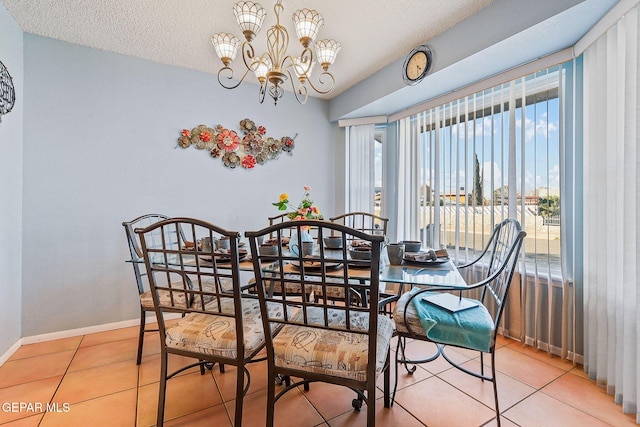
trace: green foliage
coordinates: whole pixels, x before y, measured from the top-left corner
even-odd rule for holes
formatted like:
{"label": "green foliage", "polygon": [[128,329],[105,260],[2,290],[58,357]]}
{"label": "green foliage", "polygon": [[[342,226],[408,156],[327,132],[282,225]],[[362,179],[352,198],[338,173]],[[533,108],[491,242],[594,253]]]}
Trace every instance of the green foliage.
{"label": "green foliage", "polygon": [[545,197],[541,196],[538,201],[538,214],[546,218],[560,215],[560,201],[559,196],[550,196]]}

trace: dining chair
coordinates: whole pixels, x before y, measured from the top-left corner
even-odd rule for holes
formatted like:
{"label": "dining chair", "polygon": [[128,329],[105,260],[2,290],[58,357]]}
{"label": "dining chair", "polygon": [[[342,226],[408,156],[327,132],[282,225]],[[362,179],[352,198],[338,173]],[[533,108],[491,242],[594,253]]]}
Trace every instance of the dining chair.
{"label": "dining chair", "polygon": [[[389,219],[377,215],[365,212],[350,212],[330,218],[331,222],[339,223],[363,232],[370,234],[381,234],[386,237]],[[383,294],[380,300],[380,309],[382,313],[391,316],[393,305],[398,298],[397,294]],[[346,244],[350,244],[349,240]]]}
{"label": "dining chair", "polygon": [[[363,402],[367,402],[367,426],[375,426],[376,375],[384,373],[384,405],[389,408],[390,400],[389,346],[393,331],[392,321],[387,317],[378,315],[377,292],[371,292],[370,306],[353,305],[351,289],[361,292],[379,287],[380,251],[384,236],[371,235],[336,223],[314,220],[300,220],[272,225],[259,231],[244,233],[249,239],[266,341],[268,378],[283,377],[287,380],[278,392],[274,381],[268,382],[267,426],[274,426],[275,404],[284,394],[300,385],[307,387],[309,383],[317,381],[345,386],[355,391],[357,396],[352,403],[355,410],[359,411]],[[292,231],[299,236],[304,227],[315,227],[319,233],[313,255],[292,254],[280,245],[277,255],[261,255],[257,249],[260,237],[272,234],[278,239]],[[355,260],[350,258],[347,249],[333,250],[326,247],[322,238],[331,234],[368,241],[372,247],[370,260]],[[309,299],[289,299],[286,290],[291,282],[304,291],[309,289],[327,294],[329,288],[340,288],[345,297],[341,304],[327,298]],[[269,304],[280,306],[284,317],[276,318],[268,313]],[[275,281],[285,291],[278,295],[267,292]],[[274,334],[276,325],[282,328]],[[292,384],[291,378],[300,379]]]}
{"label": "dining chair", "polygon": [[348,212],[329,219],[330,221],[342,224],[355,229],[371,234],[381,234],[386,236],[387,233],[388,219],[377,215],[364,212]]}
{"label": "dining chair", "polygon": [[[403,364],[408,374],[413,374],[417,364],[430,362],[441,356],[454,367],[473,376],[493,383],[496,418],[499,427],[500,415],[496,377],[495,355],[498,327],[517,264],[520,250],[526,235],[516,219],[507,219],[496,225],[487,244],[478,257],[471,262],[457,267],[462,270],[477,268],[484,272],[483,279],[469,285],[463,292],[477,292],[479,299],[464,298],[459,290],[453,295],[450,288],[415,288],[401,296],[396,305],[393,315],[398,338],[396,349],[396,374],[392,399],[395,398],[399,373],[399,365]],[[476,351],[480,352],[480,371],[474,371],[455,362],[444,350],[448,346]],[[407,338],[436,343],[436,352],[418,360],[409,360],[406,355]],[[491,374],[487,376],[484,371],[484,353],[490,354]],[[443,296],[451,296],[457,306],[446,308],[447,304],[437,302]]]}
{"label": "dining chair", "polygon": [[[167,381],[177,374],[192,367],[200,365],[202,371],[204,365],[217,363],[236,366],[235,426],[242,426],[243,399],[250,385],[250,375],[245,365],[265,359],[256,357],[266,344],[260,314],[260,306],[257,298],[241,291],[238,242],[239,234],[200,220],[188,218],[171,218],[134,231],[140,240],[161,338],[161,365],[157,420],[157,426],[163,426]],[[230,245],[228,252],[218,251],[214,248],[190,244],[204,238],[214,239],[228,236]],[[175,355],[197,359],[194,363],[169,374],[168,369],[168,355]],[[157,234],[178,236],[177,246],[164,238],[157,246],[154,239]],[[183,317],[174,322],[167,322],[166,313],[182,313]],[[269,315],[274,318],[283,317],[274,312]],[[199,398],[198,391],[194,391],[194,398]]]}
{"label": "dining chair", "polygon": [[[139,295],[140,311],[140,322],[138,338],[138,347],[136,363],[139,365],[141,362],[144,340],[144,336],[146,332],[157,332],[159,329],[150,329],[146,328],[146,314],[155,312],[152,298],[148,283],[146,280],[146,271],[143,264],[136,262],[130,262],[133,268]],[[170,217],[160,214],[146,214],[129,221],[122,222],[126,234],[130,255],[132,260],[142,259],[143,255],[140,242],[134,231],[135,228],[143,228],[158,222],[168,219]],[[148,244],[155,246],[159,245],[162,240],[159,229],[152,237]],[[178,239],[177,236],[166,236],[168,241],[177,246]]]}

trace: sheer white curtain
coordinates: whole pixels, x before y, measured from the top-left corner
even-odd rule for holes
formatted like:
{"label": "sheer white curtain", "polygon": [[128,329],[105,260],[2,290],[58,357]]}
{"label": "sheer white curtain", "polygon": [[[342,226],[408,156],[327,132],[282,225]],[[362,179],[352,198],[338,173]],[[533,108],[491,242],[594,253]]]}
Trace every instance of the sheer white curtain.
{"label": "sheer white curtain", "polygon": [[369,125],[350,126],[347,133],[346,156],[346,174],[347,178],[346,195],[346,212],[361,212],[374,213],[375,179],[374,151],[375,137],[375,125]]}
{"label": "sheer white curtain", "polygon": [[636,422],[640,422],[639,403],[640,376],[638,362],[640,355],[640,311],[638,305],[640,294],[638,265],[640,234],[637,227],[639,221],[640,161],[638,146],[640,142],[638,57],[640,48],[638,15],[640,6],[636,5],[584,52],[584,306],[585,352],[584,367],[590,378],[607,388],[608,394],[613,394],[625,413],[636,413]]}

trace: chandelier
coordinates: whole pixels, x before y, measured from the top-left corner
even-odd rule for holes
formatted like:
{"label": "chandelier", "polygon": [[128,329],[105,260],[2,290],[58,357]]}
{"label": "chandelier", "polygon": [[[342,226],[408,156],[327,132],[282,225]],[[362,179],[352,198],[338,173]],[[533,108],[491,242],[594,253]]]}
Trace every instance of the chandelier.
{"label": "chandelier", "polygon": [[293,18],[296,34],[302,46],[302,52],[297,56],[288,55],[289,35],[287,29],[280,24],[280,14],[285,10],[281,0],[277,0],[274,8],[276,23],[267,30],[267,51],[258,56],[251,43],[260,30],[266,14],[265,10],[257,3],[246,1],[236,3],[233,8],[236,19],[245,39],[242,43],[242,57],[245,68],[244,73],[237,83],[230,82],[235,74],[230,65],[236,56],[241,42],[231,33],[216,33],[210,38],[217,54],[224,66],[217,72],[218,81],[225,89],[235,89],[242,83],[250,72],[254,73],[260,83],[259,102],[263,102],[267,91],[277,106],[277,102],[283,95],[285,82],[289,79],[294,95],[299,103],[303,104],[307,101],[309,87],[319,94],[329,93],[334,88],[335,80],[328,67],[334,62],[341,45],[334,40],[325,39],[314,42],[317,59],[322,68],[316,84],[310,78],[314,63],[314,52],[310,47],[324,23],[324,19],[316,10],[302,9],[295,12]]}

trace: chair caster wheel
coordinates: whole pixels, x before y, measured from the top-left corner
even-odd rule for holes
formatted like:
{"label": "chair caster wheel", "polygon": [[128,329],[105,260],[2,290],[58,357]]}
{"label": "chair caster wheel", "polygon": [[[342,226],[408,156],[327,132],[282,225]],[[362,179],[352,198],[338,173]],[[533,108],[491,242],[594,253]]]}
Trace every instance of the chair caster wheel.
{"label": "chair caster wheel", "polygon": [[361,399],[357,399],[357,398],[352,400],[352,406],[356,412],[360,412],[362,405],[363,401]]}

